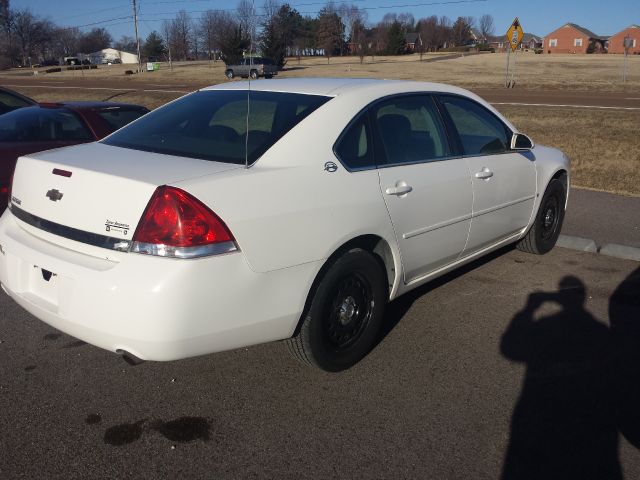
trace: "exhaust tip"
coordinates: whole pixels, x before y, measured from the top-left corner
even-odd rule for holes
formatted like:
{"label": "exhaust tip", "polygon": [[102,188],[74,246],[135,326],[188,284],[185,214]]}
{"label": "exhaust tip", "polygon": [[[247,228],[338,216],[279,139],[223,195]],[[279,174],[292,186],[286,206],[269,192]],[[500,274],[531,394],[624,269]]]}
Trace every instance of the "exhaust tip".
{"label": "exhaust tip", "polygon": [[125,350],[121,349],[116,349],[116,353],[120,355],[126,363],[132,366],[136,366],[145,362],[146,361],[139,358],[131,353]]}

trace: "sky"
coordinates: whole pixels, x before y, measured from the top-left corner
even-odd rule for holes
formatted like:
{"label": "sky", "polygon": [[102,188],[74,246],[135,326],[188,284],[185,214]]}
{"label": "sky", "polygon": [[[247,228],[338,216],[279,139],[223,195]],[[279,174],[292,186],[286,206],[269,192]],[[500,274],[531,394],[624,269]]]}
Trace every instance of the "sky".
{"label": "sky", "polygon": [[[612,35],[632,24],[640,24],[640,0],[582,0],[578,1],[554,0],[398,0],[350,0],[345,3],[352,3],[367,10],[369,23],[376,23],[388,12],[400,13],[405,12],[413,14],[416,19],[432,15],[446,15],[453,20],[458,16],[472,16],[478,19],[485,13],[494,16],[495,35],[506,32],[514,18],[518,17],[525,32],[543,36],[568,22],[576,23],[600,35]],[[97,27],[105,27],[116,40],[125,35],[134,36],[132,0],[9,0],[12,9],[28,8],[35,14],[48,18],[61,26],[78,26],[84,31]],[[196,19],[202,11],[209,9],[234,10],[237,0],[224,1],[218,0],[138,0],[139,10],[139,34],[143,39],[153,30],[160,30],[162,20],[172,18],[176,12],[183,9]],[[327,1],[323,0],[289,0],[289,4],[303,14],[315,16]],[[260,14],[263,0],[255,0],[256,11]]]}

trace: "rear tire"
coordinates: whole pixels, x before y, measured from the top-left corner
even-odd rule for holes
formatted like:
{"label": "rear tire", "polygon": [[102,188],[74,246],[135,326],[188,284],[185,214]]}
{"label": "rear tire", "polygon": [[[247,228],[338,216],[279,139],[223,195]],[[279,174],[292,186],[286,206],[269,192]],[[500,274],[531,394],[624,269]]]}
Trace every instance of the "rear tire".
{"label": "rear tire", "polygon": [[234,74],[233,70],[230,69],[225,71],[225,76],[229,79],[233,79],[235,75]]}
{"label": "rear tire", "polygon": [[352,366],[364,357],[374,345],[383,322],[385,305],[388,298],[386,275],[379,260],[372,254],[361,249],[354,249],[349,251],[335,261],[328,269],[312,294],[311,302],[308,309],[303,315],[304,320],[297,335],[287,341],[291,353],[302,363],[333,372],[344,370]]}
{"label": "rear tire", "polygon": [[525,236],[517,243],[516,247],[520,250],[528,253],[537,254],[545,254],[551,250],[555,245],[561,230],[565,212],[565,205],[566,193],[563,185],[561,181],[557,179],[552,179],[545,192],[542,199],[533,224]]}
{"label": "rear tire", "polygon": [[257,79],[259,75],[258,74],[257,70],[251,70],[250,73],[250,78],[255,80],[256,79]]}

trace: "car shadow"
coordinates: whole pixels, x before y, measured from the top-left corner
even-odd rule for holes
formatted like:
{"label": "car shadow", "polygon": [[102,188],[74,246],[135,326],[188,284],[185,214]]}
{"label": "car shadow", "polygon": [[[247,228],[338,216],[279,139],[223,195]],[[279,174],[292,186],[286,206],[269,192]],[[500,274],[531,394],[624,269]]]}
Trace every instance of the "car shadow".
{"label": "car shadow", "polygon": [[412,290],[389,303],[386,307],[385,312],[385,321],[382,328],[374,349],[392,332],[406,314],[416,300],[429,292],[438,288],[510,252],[515,249],[514,244],[501,248],[467,264]]}
{"label": "car shadow", "polygon": [[[575,276],[566,276],[560,281],[557,292],[533,292],[522,310],[515,315],[501,339],[501,352],[507,359],[525,364],[526,371],[521,393],[512,415],[510,439],[503,466],[502,479],[622,479],[623,475],[618,456],[619,431],[634,445],[639,446],[639,397],[640,305],[640,268],[620,285],[610,299],[610,328],[585,310],[586,288],[582,281]],[[545,305],[553,305],[557,311],[544,316],[535,313]]]}

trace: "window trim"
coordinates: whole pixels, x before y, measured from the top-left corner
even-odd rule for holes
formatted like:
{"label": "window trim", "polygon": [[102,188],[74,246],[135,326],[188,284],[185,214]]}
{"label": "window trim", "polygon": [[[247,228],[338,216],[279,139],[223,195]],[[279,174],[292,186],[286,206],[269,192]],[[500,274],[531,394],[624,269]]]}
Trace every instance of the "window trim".
{"label": "window trim", "polygon": [[[452,131],[451,135],[455,138],[459,149],[460,156],[463,158],[472,158],[486,156],[502,155],[513,152],[510,148],[510,140],[515,132],[509,127],[494,113],[478,102],[471,98],[463,95],[452,93],[441,92],[440,94],[435,94],[435,99],[440,109],[443,116],[447,118],[447,122],[451,125]],[[462,141],[456,127],[443,102],[443,97],[448,97],[446,96],[461,98],[471,102],[486,112],[502,125],[508,138],[509,142],[505,150],[500,152],[496,152],[473,154],[465,154]]]}
{"label": "window trim", "polygon": [[553,39],[549,39],[549,42],[548,47],[553,48],[557,48],[558,39],[556,38],[551,38]]}
{"label": "window trim", "polygon": [[583,39],[581,38],[574,38],[574,47],[582,47],[583,45]]}

